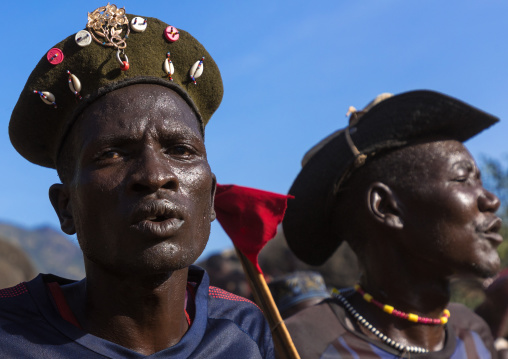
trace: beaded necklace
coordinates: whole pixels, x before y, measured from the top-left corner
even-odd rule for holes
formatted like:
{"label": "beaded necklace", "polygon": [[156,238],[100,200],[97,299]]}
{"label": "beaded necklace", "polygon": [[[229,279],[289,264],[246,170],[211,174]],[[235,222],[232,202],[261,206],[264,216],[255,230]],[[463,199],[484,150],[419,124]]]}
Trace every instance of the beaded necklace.
{"label": "beaded necklace", "polygon": [[[429,350],[421,347],[415,346],[408,346],[400,343],[390,338],[381,332],[371,324],[361,315],[357,312],[341,293],[337,289],[333,288],[332,293],[334,296],[340,303],[350,314],[350,315],[371,332],[378,338],[386,344],[395,349],[403,353],[428,353]],[[352,289],[346,290],[348,294],[352,294]]]}
{"label": "beaded necklace", "polygon": [[355,284],[354,288],[358,293],[362,295],[363,299],[368,302],[373,304],[387,313],[406,320],[417,323],[433,325],[443,325],[447,323],[450,316],[450,313],[448,309],[444,310],[442,315],[440,318],[436,318],[422,317],[412,313],[407,313],[394,309],[394,307],[389,305],[383,304],[376,300],[368,293],[363,290],[359,284]]}

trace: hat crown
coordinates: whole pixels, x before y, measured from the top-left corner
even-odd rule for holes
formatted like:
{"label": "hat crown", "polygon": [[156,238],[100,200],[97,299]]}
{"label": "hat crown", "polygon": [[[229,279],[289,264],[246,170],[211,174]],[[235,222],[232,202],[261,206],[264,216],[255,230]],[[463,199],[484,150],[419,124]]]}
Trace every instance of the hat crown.
{"label": "hat crown", "polygon": [[[121,87],[137,83],[150,83],[170,87],[180,94],[195,111],[204,126],[222,101],[223,87],[219,69],[206,49],[191,34],[179,29],[178,39],[172,42],[164,35],[169,25],[155,18],[145,17],[146,28],[143,32],[128,31],[130,22],[140,16],[125,14],[125,10],[108,4],[109,8],[102,13],[89,13],[89,21],[96,28],[109,30],[103,31],[86,28],[94,39],[88,46],[81,46],[76,34],[71,35],[52,47],[58,50],[57,55],[50,62],[47,54],[43,56],[29,77],[12,113],[9,126],[9,132],[12,144],[21,155],[30,161],[42,166],[55,168],[57,155],[62,141],[79,112],[100,96]],[[195,84],[190,72],[192,66],[204,57],[206,68]],[[175,72],[170,77],[166,71],[164,64],[168,58],[168,52]],[[128,63],[128,71],[119,64],[119,59]],[[94,40],[100,38],[99,33],[103,34],[105,39],[102,43]],[[58,56],[59,50],[61,53],[58,64],[52,64]],[[119,42],[116,36],[124,40],[125,44]],[[51,94],[51,102],[45,94]],[[78,28],[76,33],[83,29]],[[77,86],[80,91],[75,91]]]}

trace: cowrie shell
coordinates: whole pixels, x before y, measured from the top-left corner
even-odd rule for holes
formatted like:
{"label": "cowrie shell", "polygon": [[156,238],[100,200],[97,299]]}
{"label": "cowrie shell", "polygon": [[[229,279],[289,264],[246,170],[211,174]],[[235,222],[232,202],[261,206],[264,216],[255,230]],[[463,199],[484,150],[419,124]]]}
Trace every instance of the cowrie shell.
{"label": "cowrie shell", "polygon": [[169,75],[173,75],[174,73],[174,67],[173,63],[168,59],[170,58],[166,58],[166,60],[164,62],[164,71]]}
{"label": "cowrie shell", "polygon": [[78,78],[74,74],[70,74],[70,76],[69,87],[72,92],[78,92],[78,94],[81,90],[81,84]]}
{"label": "cowrie shell", "polygon": [[[201,61],[202,60],[197,60],[193,65],[190,70],[190,75],[195,78],[195,79],[200,77],[202,75],[204,68],[204,62],[201,63],[201,65],[200,67],[199,65]],[[199,66],[199,69],[198,67]]]}
{"label": "cowrie shell", "polygon": [[40,96],[41,100],[45,103],[51,105],[55,102],[55,97],[51,92],[45,91],[41,91],[41,92],[46,98],[42,96]]}

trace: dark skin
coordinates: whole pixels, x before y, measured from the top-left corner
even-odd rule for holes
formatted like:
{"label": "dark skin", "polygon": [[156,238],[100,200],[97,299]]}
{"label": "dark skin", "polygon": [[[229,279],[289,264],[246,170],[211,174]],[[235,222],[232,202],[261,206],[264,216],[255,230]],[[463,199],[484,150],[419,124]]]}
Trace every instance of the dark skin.
{"label": "dark skin", "polygon": [[[498,271],[500,262],[496,249],[503,239],[498,233],[502,221],[494,214],[500,205],[499,199],[483,187],[478,169],[472,157],[460,142],[447,140],[415,145],[420,159],[429,170],[418,175],[419,185],[415,190],[408,190],[396,183],[373,182],[366,186],[350,188],[356,198],[361,198],[348,235],[355,232],[365,240],[356,249],[363,271],[360,283],[364,290],[382,303],[391,305],[396,309],[426,317],[439,318],[450,301],[450,278],[454,275],[492,276]],[[389,315],[356,294],[350,298],[351,305],[375,327],[390,338],[402,344],[422,347],[434,352],[442,349],[445,341],[444,326],[414,323]],[[375,336],[362,326],[351,320],[350,327],[378,340]]]}
{"label": "dark skin", "polygon": [[62,230],[68,234],[76,233],[84,255],[86,280],[62,288],[74,314],[85,331],[145,355],[149,355],[174,345],[179,342],[188,329],[184,308],[188,268],[202,253],[210,234],[210,222],[215,219],[213,204],[216,182],[208,164],[204,141],[196,115],[186,102],[174,91],[158,85],[136,84],[110,92],[93,103],[85,110],[74,126],[66,149],[74,151],[76,162],[72,179],[62,184],[55,184],[50,189],[50,199],[60,219]]}

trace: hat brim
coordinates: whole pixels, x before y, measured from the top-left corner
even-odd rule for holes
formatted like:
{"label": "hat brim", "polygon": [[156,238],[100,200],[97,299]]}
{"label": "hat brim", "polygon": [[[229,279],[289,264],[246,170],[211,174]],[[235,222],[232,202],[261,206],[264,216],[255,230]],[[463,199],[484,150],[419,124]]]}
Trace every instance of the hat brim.
{"label": "hat brim", "polygon": [[[384,150],[402,147],[418,141],[432,140],[437,137],[457,140],[463,142],[499,121],[499,119],[452,97],[433,91],[419,90],[405,93],[386,99],[368,111],[350,131],[353,142],[360,152],[371,157]],[[331,256],[341,243],[343,239],[332,233],[329,201],[334,198],[334,187],[339,178],[352,167],[355,157],[347,143],[344,130],[311,157],[296,178],[289,192],[295,198],[288,201],[288,206],[283,222],[284,233],[289,246],[298,258],[311,265],[321,265]]]}

